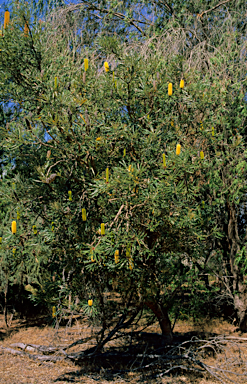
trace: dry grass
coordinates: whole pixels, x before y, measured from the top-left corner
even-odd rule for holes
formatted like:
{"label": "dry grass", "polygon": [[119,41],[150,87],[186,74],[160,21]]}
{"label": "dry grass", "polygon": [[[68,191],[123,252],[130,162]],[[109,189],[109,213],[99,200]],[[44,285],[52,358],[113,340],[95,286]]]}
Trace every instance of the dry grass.
{"label": "dry grass", "polygon": [[[173,376],[162,376],[158,377],[147,371],[118,371],[101,366],[96,362],[84,363],[79,366],[66,361],[53,363],[49,362],[42,363],[31,360],[27,357],[13,355],[0,350],[0,383],[9,384],[15,384],[82,383],[88,384],[98,382],[103,384],[120,383],[160,383],[169,384],[180,383],[211,384],[220,382],[204,375],[193,373],[186,375],[182,371],[173,373]],[[61,327],[57,330],[47,324],[40,318],[33,322],[29,322],[18,320],[13,320],[10,328],[7,332],[1,317],[0,320],[0,334],[2,347],[9,347],[11,344],[20,342],[50,346],[67,345],[78,339],[90,336],[91,331],[86,322],[76,322],[71,328]],[[222,335],[243,337],[238,333],[236,333],[236,327],[224,321],[213,320],[194,324],[190,322],[178,321],[174,329],[175,335],[196,334],[203,334],[206,338],[212,335]],[[159,332],[158,323],[149,327],[148,332]],[[209,364],[215,364],[215,358],[209,356],[204,359]],[[238,351],[229,350],[231,356]],[[87,348],[91,346],[89,342],[86,346]],[[82,349],[81,345],[78,349]]]}

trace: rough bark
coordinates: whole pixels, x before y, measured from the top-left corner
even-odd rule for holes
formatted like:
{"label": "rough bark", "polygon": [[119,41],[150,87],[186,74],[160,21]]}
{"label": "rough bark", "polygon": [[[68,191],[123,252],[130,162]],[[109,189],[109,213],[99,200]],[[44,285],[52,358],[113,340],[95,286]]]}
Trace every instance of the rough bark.
{"label": "rough bark", "polygon": [[162,333],[164,339],[167,343],[172,342],[173,338],[171,326],[171,323],[168,314],[167,310],[158,303],[155,301],[146,301],[145,304],[150,308],[157,318],[159,322]]}
{"label": "rough bark", "polygon": [[239,327],[242,332],[247,332],[247,296],[245,287],[242,288],[244,288],[242,293],[240,292],[234,295],[234,306],[236,310],[239,324]]}
{"label": "rough bark", "polygon": [[229,259],[230,263],[231,275],[229,287],[231,287],[232,292],[234,300],[234,307],[236,311],[237,317],[239,324],[240,330],[247,333],[247,287],[245,282],[245,278],[241,269],[241,264],[236,263],[236,256],[238,253],[242,244],[238,231],[237,215],[235,205],[228,203],[228,213],[229,217],[228,226],[228,239]]}

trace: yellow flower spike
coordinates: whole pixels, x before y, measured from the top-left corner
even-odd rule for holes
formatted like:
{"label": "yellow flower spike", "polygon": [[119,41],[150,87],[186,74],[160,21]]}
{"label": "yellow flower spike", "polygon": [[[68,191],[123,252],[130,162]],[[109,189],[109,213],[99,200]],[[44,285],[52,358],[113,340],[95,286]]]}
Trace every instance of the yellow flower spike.
{"label": "yellow flower spike", "polygon": [[105,62],[104,65],[105,71],[108,72],[109,70],[109,66],[108,62]]}
{"label": "yellow flower spike", "polygon": [[199,129],[203,130],[203,122],[201,120],[200,124],[201,128]]}
{"label": "yellow flower spike", "polygon": [[109,183],[109,169],[107,166],[106,171],[106,183]]}
{"label": "yellow flower spike", "polygon": [[183,89],[184,87],[184,81],[185,80],[181,79],[180,84],[180,88]]}
{"label": "yellow flower spike", "polygon": [[129,269],[132,270],[133,270],[134,266],[133,258],[130,258],[129,261]]}
{"label": "yellow flower spike", "polygon": [[216,135],[215,134],[215,131],[213,126],[212,128],[212,136]]}
{"label": "yellow flower spike", "polygon": [[24,36],[27,37],[28,37],[29,31],[28,25],[29,24],[25,23],[24,30]]}
{"label": "yellow flower spike", "polygon": [[54,226],[54,222],[52,222],[51,225],[51,230],[54,231],[55,227]]}
{"label": "yellow flower spike", "polygon": [[96,140],[96,141],[100,142],[98,141],[101,141],[101,137],[97,137]]}
{"label": "yellow flower spike", "polygon": [[56,308],[54,305],[52,308],[52,317],[55,318],[56,316]]}
{"label": "yellow flower spike", "polygon": [[59,78],[55,77],[54,82],[54,87],[56,91],[57,89],[58,83],[58,79]]}
{"label": "yellow flower spike", "polygon": [[4,29],[9,25],[10,19],[10,12],[9,11],[5,11],[4,16]]}
{"label": "yellow flower spike", "polygon": [[91,261],[94,262],[95,261],[93,257],[93,254],[94,248],[92,248],[90,249]]}
{"label": "yellow flower spike", "polygon": [[124,148],[123,153],[124,158],[126,155],[126,148]]}
{"label": "yellow flower spike", "polygon": [[131,255],[131,246],[129,243],[126,249],[126,257],[129,259]]}
{"label": "yellow flower spike", "polygon": [[85,58],[84,61],[84,70],[87,71],[88,69],[88,58]]}
{"label": "yellow flower spike", "polygon": [[16,248],[13,248],[13,254],[14,256],[16,252]]}
{"label": "yellow flower spike", "polygon": [[205,201],[202,201],[202,207],[204,210],[205,206]]}
{"label": "yellow flower spike", "polygon": [[114,255],[115,259],[115,260],[116,265],[119,261],[119,250],[116,250]]}
{"label": "yellow flower spike", "polygon": [[174,126],[174,122],[175,121],[171,120],[171,126]]}
{"label": "yellow flower spike", "polygon": [[17,228],[16,221],[12,221],[12,227],[11,225],[12,234],[16,234]]}
{"label": "yellow flower spike", "polygon": [[101,234],[102,236],[105,235],[105,224],[103,223],[101,223]]}
{"label": "yellow flower spike", "polygon": [[86,221],[87,217],[86,210],[85,208],[82,208],[82,220],[85,221]]}
{"label": "yellow flower spike", "polygon": [[88,305],[91,307],[93,304],[93,300],[91,299],[88,300]]}
{"label": "yellow flower spike", "polygon": [[176,149],[176,155],[180,155],[181,149],[181,145],[179,144],[177,144]]}
{"label": "yellow flower spike", "polygon": [[163,165],[165,169],[166,167],[166,158],[164,152],[163,154]]}
{"label": "yellow flower spike", "polygon": [[200,157],[202,161],[204,158],[204,152],[202,151],[200,151]]}
{"label": "yellow flower spike", "polygon": [[129,165],[128,170],[129,172],[133,173],[133,169],[132,165]]}
{"label": "yellow flower spike", "polygon": [[68,191],[69,199],[69,201],[72,201],[72,191],[70,191],[72,190]]}
{"label": "yellow flower spike", "polygon": [[173,92],[172,87],[172,83],[169,83],[168,86],[168,95],[171,96]]}
{"label": "yellow flower spike", "polygon": [[33,230],[34,234],[37,234],[37,230],[36,225],[33,225]]}
{"label": "yellow flower spike", "polygon": [[0,237],[0,245],[2,242],[2,237]]}

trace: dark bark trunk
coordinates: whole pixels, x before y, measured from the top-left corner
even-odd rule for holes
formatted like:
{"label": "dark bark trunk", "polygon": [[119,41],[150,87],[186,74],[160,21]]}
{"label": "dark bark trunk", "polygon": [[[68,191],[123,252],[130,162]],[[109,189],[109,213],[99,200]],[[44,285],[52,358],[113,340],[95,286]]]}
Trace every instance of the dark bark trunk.
{"label": "dark bark trunk", "polygon": [[145,304],[150,308],[157,318],[159,322],[162,333],[163,336],[166,342],[168,343],[172,342],[173,338],[171,326],[171,323],[168,314],[167,310],[158,303],[155,301],[146,301]]}
{"label": "dark bark trunk", "polygon": [[240,239],[238,231],[237,214],[236,209],[234,204],[228,203],[228,213],[229,217],[228,226],[228,236],[229,262],[231,273],[231,277],[228,277],[228,287],[231,289],[234,303],[234,308],[236,312],[239,325],[241,331],[247,332],[247,286],[245,281],[245,277],[242,271],[242,265],[236,262],[236,256],[244,242]]}
{"label": "dark bark trunk", "polygon": [[247,295],[246,288],[244,285],[241,290],[243,292],[239,292],[235,294],[234,299],[234,307],[236,311],[237,317],[239,323],[239,327],[242,332],[247,332]]}
{"label": "dark bark trunk", "polygon": [[8,326],[8,321],[7,317],[8,313],[7,308],[7,302],[8,286],[8,282],[7,282],[5,287],[4,294],[4,308],[3,313],[6,326],[7,328]]}

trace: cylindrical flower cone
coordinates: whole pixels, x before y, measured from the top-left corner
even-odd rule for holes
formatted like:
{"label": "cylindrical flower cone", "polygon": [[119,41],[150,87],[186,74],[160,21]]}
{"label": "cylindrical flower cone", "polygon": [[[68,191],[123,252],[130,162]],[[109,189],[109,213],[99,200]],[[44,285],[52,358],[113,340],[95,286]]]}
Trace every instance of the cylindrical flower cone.
{"label": "cylindrical flower cone", "polygon": [[86,57],[84,60],[84,70],[87,71],[88,69],[88,60]]}
{"label": "cylindrical flower cone", "polygon": [[11,227],[13,235],[14,234],[16,234],[17,228],[16,221],[12,221],[12,226]]}
{"label": "cylindrical flower cone", "polygon": [[181,149],[181,145],[179,144],[177,144],[176,149],[176,155],[180,155]]}
{"label": "cylindrical flower cone", "polygon": [[104,65],[105,71],[108,72],[109,70],[109,66],[108,62],[105,62]]}
{"label": "cylindrical flower cone", "polygon": [[172,83],[169,83],[168,86],[168,95],[171,96],[173,92],[172,87]]}
{"label": "cylindrical flower cone", "polygon": [[105,235],[105,224],[103,223],[101,223],[101,235]]}

